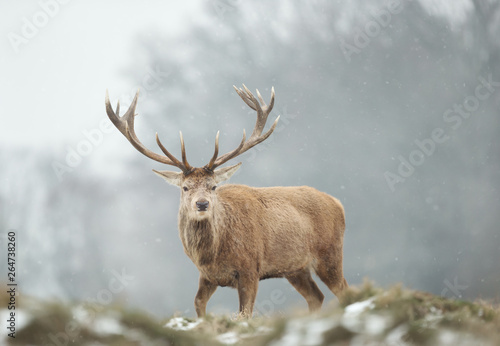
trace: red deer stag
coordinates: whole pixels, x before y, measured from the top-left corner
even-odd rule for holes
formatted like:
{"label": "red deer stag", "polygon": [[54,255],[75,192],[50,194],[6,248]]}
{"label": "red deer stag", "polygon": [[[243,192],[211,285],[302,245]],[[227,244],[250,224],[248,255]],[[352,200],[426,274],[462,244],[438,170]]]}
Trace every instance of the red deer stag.
{"label": "red deer stag", "polygon": [[107,94],[106,99],[107,115],[116,127],[139,152],[156,161],[179,168],[183,172],[153,171],[168,182],[181,188],[181,197],[178,218],[179,235],[186,253],[200,271],[199,288],[195,298],[195,306],[198,317],[205,316],[207,302],[218,286],[237,288],[239,297],[239,311],[243,316],[251,317],[260,279],[285,277],[306,300],[311,311],[321,308],[324,296],[311,277],[311,268],[337,297],[348,286],[343,274],[343,238],[345,226],[344,210],[342,205],[336,198],[310,187],[279,187],[257,188],[234,184],[218,185],[232,176],[241,164],[215,169],[228,161],[240,155],[268,138],[276,127],[279,117],[265,134],[261,134],[274,104],[274,87],[272,90],[270,104],[266,105],[257,89],[258,101],[244,84],[242,89],[234,89],[248,106],[257,112],[257,120],[250,138],[246,141],[245,130],[239,147],[219,157],[219,132],[216,137],[214,154],[208,164],[200,168],[192,167],[187,161],[183,137],[180,132],[182,163],[162,145],[156,133],[156,141],[164,155],[158,154],[146,148],[138,139],[134,130],[134,119],[138,96],[138,92],[123,118],[119,116],[119,103],[114,113]]}

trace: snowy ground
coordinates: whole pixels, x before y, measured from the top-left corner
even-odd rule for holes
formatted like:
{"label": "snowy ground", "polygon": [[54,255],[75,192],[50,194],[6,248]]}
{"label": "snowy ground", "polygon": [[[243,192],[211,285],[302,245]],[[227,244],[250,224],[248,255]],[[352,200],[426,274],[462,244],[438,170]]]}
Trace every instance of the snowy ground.
{"label": "snowy ground", "polygon": [[[383,290],[366,285],[362,288],[349,290],[343,300],[344,306],[324,308],[322,312],[314,314],[297,314],[287,317],[259,317],[248,320],[227,316],[216,316],[210,315],[203,319],[190,319],[178,316],[162,321],[158,321],[140,312],[131,312],[118,307],[104,308],[98,311],[82,304],[67,306],[56,303],[39,303],[31,305],[33,309],[17,311],[18,320],[15,341],[2,332],[0,345],[194,345],[271,345],[275,346],[348,344],[353,345],[500,345],[500,310],[489,305],[451,300],[421,292],[406,290],[396,287]],[[9,310],[0,310],[0,316],[5,322]]]}
{"label": "snowy ground", "polygon": [[[380,291],[375,295],[340,308],[322,313],[295,317],[275,322],[274,328],[259,326],[253,328],[253,332],[249,332],[247,321],[235,321],[232,330],[214,336],[217,342],[228,345],[244,343],[251,344],[255,341],[274,346],[325,345],[349,343],[351,345],[395,345],[399,346],[419,344],[426,345],[500,345],[500,315],[497,308],[495,317],[484,319],[484,307],[465,302],[449,301],[423,293],[413,296],[411,291],[401,291],[398,287],[386,292]],[[169,320],[166,327],[178,330],[194,330],[205,322],[184,320],[181,316]],[[405,312],[410,314],[409,319],[402,316]],[[421,311],[415,315],[414,308]]]}

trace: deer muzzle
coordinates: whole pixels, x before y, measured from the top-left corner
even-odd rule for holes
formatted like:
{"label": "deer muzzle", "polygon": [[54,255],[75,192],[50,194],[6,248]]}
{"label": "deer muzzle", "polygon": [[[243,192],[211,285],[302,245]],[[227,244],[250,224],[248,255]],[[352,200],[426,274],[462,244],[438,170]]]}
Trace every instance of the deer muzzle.
{"label": "deer muzzle", "polygon": [[205,200],[203,201],[197,201],[196,204],[197,209],[199,212],[203,212],[206,211],[209,205],[209,202]]}

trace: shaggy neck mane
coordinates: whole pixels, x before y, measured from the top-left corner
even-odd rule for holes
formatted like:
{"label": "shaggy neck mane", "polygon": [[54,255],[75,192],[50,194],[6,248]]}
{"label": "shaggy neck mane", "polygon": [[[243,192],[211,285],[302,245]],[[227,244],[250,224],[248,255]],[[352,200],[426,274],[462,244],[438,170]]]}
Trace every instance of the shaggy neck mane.
{"label": "shaggy neck mane", "polygon": [[201,220],[191,219],[187,217],[183,217],[181,222],[182,238],[185,249],[195,262],[201,265],[207,265],[213,262],[218,248],[218,240],[212,220],[208,219]]}

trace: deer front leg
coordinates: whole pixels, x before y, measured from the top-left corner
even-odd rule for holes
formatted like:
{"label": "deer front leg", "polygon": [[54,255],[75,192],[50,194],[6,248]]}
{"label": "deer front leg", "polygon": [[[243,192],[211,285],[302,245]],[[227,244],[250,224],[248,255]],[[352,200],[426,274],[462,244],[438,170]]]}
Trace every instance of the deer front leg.
{"label": "deer front leg", "polygon": [[249,318],[252,316],[253,309],[257,293],[258,287],[259,279],[257,274],[243,273],[239,273],[238,278],[238,284],[239,306],[239,310],[242,317]]}
{"label": "deer front leg", "polygon": [[195,298],[195,307],[198,318],[204,317],[206,314],[206,306],[208,301],[215,291],[217,286],[209,281],[200,274],[199,283],[199,288]]}

